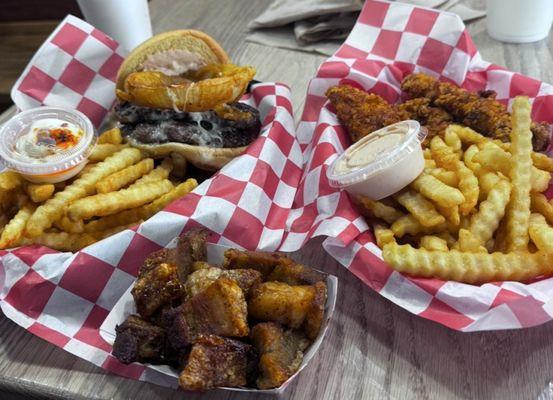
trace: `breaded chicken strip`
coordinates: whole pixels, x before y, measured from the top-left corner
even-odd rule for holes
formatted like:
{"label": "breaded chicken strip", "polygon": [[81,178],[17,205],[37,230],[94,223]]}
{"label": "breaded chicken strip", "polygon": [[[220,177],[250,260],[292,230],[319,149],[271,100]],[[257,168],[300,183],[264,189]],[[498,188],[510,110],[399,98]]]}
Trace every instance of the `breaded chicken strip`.
{"label": "breaded chicken strip", "polygon": [[371,94],[348,85],[341,85],[329,88],[326,92],[326,95],[336,110],[337,115],[341,123],[345,125],[352,141],[354,143],[370,133],[389,125],[407,119],[407,118],[394,108],[378,95]]}

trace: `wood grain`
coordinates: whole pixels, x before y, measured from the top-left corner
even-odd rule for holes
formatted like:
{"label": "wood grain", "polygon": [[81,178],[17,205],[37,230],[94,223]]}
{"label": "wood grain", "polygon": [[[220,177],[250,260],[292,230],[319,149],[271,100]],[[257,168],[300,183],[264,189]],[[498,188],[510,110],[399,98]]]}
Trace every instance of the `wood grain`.
{"label": "wood grain", "polygon": [[[284,397],[294,399],[420,399],[482,399],[499,398],[506,399],[535,398],[553,377],[553,324],[525,330],[463,334],[414,316],[376,294],[328,256],[322,249],[320,239],[315,239],[293,256],[301,261],[339,276],[338,305],[326,339],[319,353],[286,392]],[[110,375],[100,369],[34,337],[4,317],[0,317],[0,399],[8,392],[22,393],[33,398],[94,399],[178,399],[191,398],[214,399],[255,399],[251,396],[216,391],[202,395],[191,395]],[[257,15],[270,1],[227,0],[151,0],[151,14],[156,32],[183,27],[197,28],[209,32],[221,42],[236,62],[256,65],[259,79],[285,82],[292,87],[294,107],[299,118],[307,83],[324,57],[244,43],[247,21]],[[552,37],[536,44],[508,45],[494,41],[486,35],[484,20],[468,26],[484,58],[545,81],[553,81]],[[482,8],[483,0],[469,2]]]}

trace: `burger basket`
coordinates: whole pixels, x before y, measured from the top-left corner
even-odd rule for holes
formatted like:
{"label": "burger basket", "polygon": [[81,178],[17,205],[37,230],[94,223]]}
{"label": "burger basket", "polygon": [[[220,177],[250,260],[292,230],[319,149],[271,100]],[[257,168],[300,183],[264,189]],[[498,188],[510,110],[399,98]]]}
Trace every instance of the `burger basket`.
{"label": "burger basket", "polygon": [[[235,159],[185,197],[171,204],[144,223],[98,242],[75,253],[61,253],[48,248],[35,245],[0,252],[0,307],[6,316],[30,332],[71,353],[119,375],[171,387],[177,386],[173,371],[169,376],[149,366],[137,363],[124,365],[111,355],[112,346],[101,335],[100,328],[107,320],[122,316],[112,311],[134,282],[139,266],[150,253],[167,246],[176,236],[193,227],[204,226],[211,231],[210,241],[222,246],[270,251],[282,248],[285,241],[289,251],[299,249],[305,236],[300,240],[291,239],[288,221],[303,166],[302,144],[296,138],[289,88],[279,83],[256,83],[241,100],[259,110],[262,123],[261,136],[250,145],[246,153]],[[12,90],[12,97],[18,108],[23,110],[44,104],[75,108],[85,113],[97,127],[104,122],[114,101],[115,75],[125,55],[116,42],[80,19],[69,15],[55,30],[34,56]],[[336,280],[329,276],[329,294],[325,310],[328,321],[336,299]],[[302,368],[319,348],[327,324],[306,354]],[[267,392],[281,393],[293,377],[278,388]],[[239,390],[260,392],[254,389],[235,389]]]}
{"label": "burger basket", "polygon": [[370,287],[396,304],[417,315],[463,332],[523,328],[538,325],[553,319],[553,278],[539,279],[530,283],[508,282],[492,282],[480,286],[436,279],[415,278],[395,272],[382,259],[380,250],[376,245],[372,233],[358,212],[351,213],[351,204],[347,194],[330,187],[326,178],[327,167],[349,144],[347,133],[339,124],[330,104],[324,96],[326,89],[337,84],[349,84],[379,95],[392,104],[401,98],[400,81],[411,72],[422,72],[459,85],[470,91],[493,90],[497,92],[497,99],[508,106],[516,95],[527,95],[533,103],[533,120],[553,122],[553,86],[505,69],[482,59],[460,18],[456,15],[401,3],[369,0],[365,4],[356,24],[346,41],[336,53],[321,65],[308,87],[306,104],[297,132],[298,137],[312,137],[303,177],[297,192],[310,193],[312,202],[305,201],[302,206],[319,210],[317,219],[330,228],[324,231],[330,237],[323,243],[326,251]]}

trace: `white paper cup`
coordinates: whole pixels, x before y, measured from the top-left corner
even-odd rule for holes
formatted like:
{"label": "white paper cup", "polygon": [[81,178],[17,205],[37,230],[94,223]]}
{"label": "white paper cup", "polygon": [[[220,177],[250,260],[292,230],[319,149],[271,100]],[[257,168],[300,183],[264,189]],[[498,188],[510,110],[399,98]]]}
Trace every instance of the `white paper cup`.
{"label": "white paper cup", "polygon": [[147,0],[77,0],[80,8],[87,22],[99,29],[117,41],[126,49],[130,51],[147,39],[152,36],[152,30]]}
{"label": "white paper cup", "polygon": [[487,29],[490,36],[499,41],[515,43],[527,43],[542,40],[548,36],[553,20],[553,0],[487,0]]}

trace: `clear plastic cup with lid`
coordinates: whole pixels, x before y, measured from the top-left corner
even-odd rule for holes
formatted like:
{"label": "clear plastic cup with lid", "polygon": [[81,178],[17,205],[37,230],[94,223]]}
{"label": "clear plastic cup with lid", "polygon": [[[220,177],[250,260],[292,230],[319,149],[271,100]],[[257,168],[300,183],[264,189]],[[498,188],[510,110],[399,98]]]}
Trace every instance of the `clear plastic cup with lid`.
{"label": "clear plastic cup with lid", "polygon": [[[53,107],[39,107],[24,111],[14,116],[0,128],[0,161],[6,168],[18,172],[31,182],[42,183],[55,183],[67,180],[79,173],[85,166],[96,141],[93,125],[87,116],[76,110]],[[40,124],[41,120],[48,121],[59,120],[61,124],[77,127],[81,132],[77,143],[72,146],[42,158],[31,159],[20,154],[16,149],[17,143],[24,135],[28,135],[33,124]]]}
{"label": "clear plastic cup with lid", "polygon": [[394,194],[405,187],[419,176],[424,169],[425,163],[421,145],[426,135],[426,130],[420,126],[419,122],[412,120],[406,120],[387,126],[364,137],[349,147],[346,151],[336,158],[326,172],[331,186],[343,189],[354,195],[362,195],[374,200],[378,200]]}

